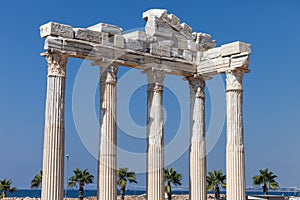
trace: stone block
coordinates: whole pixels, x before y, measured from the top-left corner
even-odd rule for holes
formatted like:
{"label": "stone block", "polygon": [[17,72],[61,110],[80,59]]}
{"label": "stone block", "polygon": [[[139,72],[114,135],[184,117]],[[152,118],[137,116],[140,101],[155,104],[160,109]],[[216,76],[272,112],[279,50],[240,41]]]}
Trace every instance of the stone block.
{"label": "stone block", "polygon": [[194,41],[190,40],[188,40],[187,43],[187,49],[194,52],[196,51],[196,43]]}
{"label": "stone block", "polygon": [[74,28],[74,37],[75,39],[79,39],[91,42],[93,42],[101,44],[107,43],[108,38],[108,34],[107,33],[103,33],[86,29],[78,28]]}
{"label": "stone block", "polygon": [[182,34],[189,39],[190,39],[194,38],[192,36],[192,28],[188,25],[186,23],[182,23],[181,26],[180,33]]}
{"label": "stone block", "polygon": [[228,43],[230,44],[221,45],[221,54],[223,57],[232,55],[242,53],[247,52],[251,53],[251,48],[250,50],[251,45],[243,42],[237,41],[238,42]]}
{"label": "stone block", "polygon": [[171,56],[174,57],[179,57],[178,48],[172,48],[171,52]]}
{"label": "stone block", "polygon": [[220,57],[212,60],[208,60],[202,61],[198,64],[197,69],[201,71],[206,69],[207,70],[211,68],[216,68],[214,69],[218,68],[227,67],[225,68],[229,67],[230,62],[230,58],[228,57],[224,58]]}
{"label": "stone block", "polygon": [[216,46],[216,41],[211,39],[211,35],[210,34],[202,33],[197,33],[196,36],[196,43],[200,45],[200,49],[205,51],[206,50],[213,48]]}
{"label": "stone block", "polygon": [[188,25],[186,23],[182,23],[181,26],[182,30],[184,30],[192,34],[192,28]]}
{"label": "stone block", "polygon": [[178,17],[172,14],[169,14],[168,17],[170,20],[170,24],[175,30],[179,31],[181,29],[180,20]]}
{"label": "stone block", "polygon": [[179,31],[181,28],[180,19],[175,16],[176,15],[170,14],[168,15],[163,15],[162,17],[163,21],[164,21],[170,25],[171,27],[177,31]]}
{"label": "stone block", "polygon": [[196,61],[197,62],[201,62],[203,59],[204,61],[203,57],[203,53],[199,51],[197,51],[196,58],[195,62]]}
{"label": "stone block", "polygon": [[172,40],[158,40],[158,44],[161,46],[168,46],[173,47],[174,45],[174,41]]}
{"label": "stone block", "polygon": [[124,37],[121,35],[114,35],[114,46],[121,48],[124,48],[125,44]]}
{"label": "stone block", "polygon": [[219,47],[211,49],[210,49],[204,52],[203,53],[203,58],[206,59],[213,59],[221,56],[221,48]]}
{"label": "stone block", "polygon": [[119,27],[115,25],[107,24],[103,23],[99,23],[99,24],[94,25],[90,27],[87,28],[90,30],[91,30],[95,31],[108,33],[109,35],[122,34],[123,30]]}
{"label": "stone block", "polygon": [[154,36],[158,36],[167,38],[171,38],[172,36],[172,30],[171,26],[170,26],[165,22],[161,19],[157,18],[154,16],[149,16],[146,24],[145,31],[147,35]]}
{"label": "stone block", "polygon": [[109,45],[109,34],[104,32],[102,34],[102,44]]}
{"label": "stone block", "polygon": [[135,40],[129,38],[125,39],[126,43],[125,41],[125,47],[129,49],[140,51],[143,51],[143,53],[146,49],[144,43],[140,41]]}
{"label": "stone block", "polygon": [[128,38],[135,40],[143,41],[146,42],[147,40],[147,36],[145,32],[141,31],[135,31],[133,32],[128,33],[124,34],[123,33],[123,37],[127,39]]}
{"label": "stone block", "polygon": [[193,59],[192,52],[191,52],[188,50],[184,50],[183,53],[183,58],[187,60],[192,61]]}
{"label": "stone block", "polygon": [[187,40],[183,39],[181,39],[177,38],[177,43],[178,49],[185,50],[189,47],[188,46]]}
{"label": "stone block", "polygon": [[151,43],[150,46],[150,53],[154,55],[162,56],[167,57],[171,57],[171,47],[169,46],[162,46],[156,43]]}
{"label": "stone block", "polygon": [[44,49],[48,51],[48,50],[55,49],[61,49],[62,47],[63,42],[61,41],[63,40],[59,39],[56,37],[54,37],[50,36],[46,38],[44,45]]}
{"label": "stone block", "polygon": [[230,67],[233,68],[242,68],[240,67],[248,68],[249,60],[249,53],[247,52],[243,52],[245,53],[238,54],[231,56],[231,60]]}
{"label": "stone block", "polygon": [[59,36],[68,38],[72,38],[74,37],[73,28],[70,26],[53,22],[48,22],[50,23],[45,24],[40,27],[40,35],[43,39],[44,38],[48,36]]}
{"label": "stone block", "polygon": [[150,9],[150,10],[143,12],[142,17],[143,19],[147,21],[149,17],[154,16],[157,18],[161,18],[162,16],[167,14],[167,10],[163,9]]}
{"label": "stone block", "polygon": [[193,32],[192,34],[192,38],[195,42],[197,38],[197,32]]}

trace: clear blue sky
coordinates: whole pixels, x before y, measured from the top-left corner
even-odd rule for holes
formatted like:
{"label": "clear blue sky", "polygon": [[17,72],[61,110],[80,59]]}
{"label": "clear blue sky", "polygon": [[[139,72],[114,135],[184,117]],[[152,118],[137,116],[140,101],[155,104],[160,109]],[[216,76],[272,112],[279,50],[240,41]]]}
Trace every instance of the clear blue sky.
{"label": "clear blue sky", "polygon": [[[267,167],[277,175],[281,186],[300,186],[300,167],[299,150],[300,132],[299,126],[300,118],[300,93],[299,82],[300,66],[299,62],[300,52],[300,2],[296,0],[285,1],[281,0],[227,1],[214,0],[206,1],[195,0],[191,1],[166,0],[134,1],[125,0],[105,1],[66,1],[53,0],[49,1],[21,1],[11,0],[0,2],[0,19],[1,23],[0,36],[0,141],[1,154],[0,165],[0,179],[7,178],[13,180],[14,185],[20,188],[28,188],[31,180],[41,167],[42,159],[42,152],[47,68],[45,59],[39,56],[43,49],[44,40],[39,37],[39,26],[49,21],[55,21],[71,25],[75,27],[87,27],[96,23],[101,22],[116,24],[126,30],[143,27],[145,23],[141,17],[142,12],[151,8],[166,8],[192,27],[194,31],[210,33],[217,41],[217,45],[239,40],[251,43],[253,52],[250,64],[251,73],[246,75],[244,81],[245,88],[244,107],[245,138],[246,152],[246,170],[247,186],[251,186],[251,178],[261,169]],[[70,59],[68,63],[66,101],[66,150],[70,157],[70,171],[76,167],[87,168],[96,176],[97,162],[82,144],[76,130],[72,112],[72,92],[76,74],[81,65],[81,60]],[[164,99],[167,103],[166,143],[172,139],[172,133],[176,133],[180,119],[178,117],[178,103],[175,96],[167,90]],[[137,124],[145,124],[146,116],[146,92],[145,87],[141,87],[135,93],[129,107],[132,118]],[[219,169],[225,170],[225,126],[217,143],[208,156],[208,170]],[[146,140],[133,138],[119,131],[119,145],[128,151],[145,152],[146,148]],[[172,165],[183,174],[183,185],[188,186],[188,154],[186,153]],[[145,185],[145,174],[139,174],[138,179],[140,185]],[[120,69],[120,76],[125,73],[126,69]],[[180,111],[188,114],[188,110]],[[207,102],[209,108],[210,102],[209,98]],[[211,111],[208,107],[208,116]],[[189,95],[188,89],[185,95]],[[188,130],[185,130],[188,138]]]}

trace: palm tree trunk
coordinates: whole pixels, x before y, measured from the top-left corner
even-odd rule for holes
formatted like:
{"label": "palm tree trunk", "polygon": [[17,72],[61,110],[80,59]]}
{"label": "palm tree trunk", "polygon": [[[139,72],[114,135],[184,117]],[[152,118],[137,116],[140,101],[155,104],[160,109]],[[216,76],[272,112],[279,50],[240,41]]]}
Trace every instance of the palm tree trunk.
{"label": "palm tree trunk", "polygon": [[121,200],[124,200],[125,198],[125,187],[121,187],[120,192]]}
{"label": "palm tree trunk", "polygon": [[216,185],[215,188],[215,198],[218,199],[220,198],[220,189],[218,185]]}
{"label": "palm tree trunk", "polygon": [[1,197],[2,196],[1,198],[5,198],[6,196],[6,191],[4,190],[3,189],[2,193]]}
{"label": "palm tree trunk", "polygon": [[268,188],[266,184],[265,185],[264,183],[263,188],[264,195],[268,195]]}
{"label": "palm tree trunk", "polygon": [[168,197],[168,200],[171,200],[172,198],[172,193],[171,184],[172,183],[168,182],[169,192],[167,193]]}
{"label": "palm tree trunk", "polygon": [[83,200],[83,186],[84,185],[80,184],[79,189],[79,200]]}

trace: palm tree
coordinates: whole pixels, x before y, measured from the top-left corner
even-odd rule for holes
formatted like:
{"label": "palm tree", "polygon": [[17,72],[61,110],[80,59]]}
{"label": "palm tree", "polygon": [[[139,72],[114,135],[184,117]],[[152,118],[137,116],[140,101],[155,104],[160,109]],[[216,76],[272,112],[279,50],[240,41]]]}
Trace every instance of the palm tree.
{"label": "palm tree", "polygon": [[94,176],[89,173],[87,169],[83,170],[83,171],[77,168],[77,169],[73,171],[75,175],[74,175],[69,179],[70,181],[68,185],[72,187],[74,186],[79,187],[79,199],[82,200],[83,200],[83,193],[85,184],[88,184],[93,183]]}
{"label": "palm tree", "polygon": [[279,185],[275,180],[277,177],[274,173],[270,171],[269,173],[268,168],[267,168],[263,170],[259,170],[260,172],[260,174],[253,177],[253,185],[254,185],[258,186],[263,185],[262,187],[263,189],[264,195],[268,195],[268,189],[275,189],[280,186]]}
{"label": "palm tree", "polygon": [[174,168],[172,167],[171,166],[170,171],[167,167],[164,171],[164,177],[166,185],[165,188],[165,192],[166,192],[168,196],[168,200],[171,200],[172,196],[172,191],[171,184],[175,186],[180,185],[181,185],[182,175],[176,172]]}
{"label": "palm tree", "polygon": [[1,196],[0,197],[1,198],[5,198],[6,196],[7,191],[11,193],[15,192],[16,190],[17,192],[17,188],[15,187],[11,187],[12,181],[10,180],[2,179],[4,180],[0,180],[0,189],[2,192]]}
{"label": "palm tree", "polygon": [[220,198],[220,184],[222,188],[226,188],[226,184],[225,179],[226,181],[226,175],[223,175],[223,174],[222,170],[215,170],[212,172],[208,172],[207,181],[208,190],[214,190],[215,192],[215,198]]}
{"label": "palm tree", "polygon": [[31,182],[31,189],[36,188],[37,188],[41,187],[42,183],[42,170],[40,170],[39,174],[37,174]]}
{"label": "palm tree", "polygon": [[125,196],[125,192],[127,181],[129,181],[129,183],[137,183],[135,175],[135,173],[131,171],[128,172],[128,168],[119,168],[117,171],[118,178],[117,182],[120,188],[120,190],[121,200],[124,200]]}

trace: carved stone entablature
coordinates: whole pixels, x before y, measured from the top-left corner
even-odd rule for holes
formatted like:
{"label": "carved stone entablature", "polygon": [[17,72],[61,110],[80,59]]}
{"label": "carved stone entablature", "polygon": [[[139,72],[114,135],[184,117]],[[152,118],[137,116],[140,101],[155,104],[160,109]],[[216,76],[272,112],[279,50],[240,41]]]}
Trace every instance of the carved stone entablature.
{"label": "carved stone entablature", "polygon": [[152,9],[143,13],[143,18],[146,22],[145,31],[140,30],[126,33],[119,27],[115,25],[100,23],[87,28],[73,28],[72,26],[51,22],[44,25],[40,28],[41,37],[46,38],[44,49],[48,52],[56,52],[64,54],[70,57],[92,60],[99,60],[103,59],[124,66],[145,70],[149,69],[149,65],[157,63],[161,66],[161,70],[167,74],[172,74],[186,77],[195,74],[199,74],[202,76],[212,76],[217,74],[224,73],[229,70],[242,69],[248,69],[249,57],[251,52],[250,45],[242,42],[235,42],[215,47],[216,43],[209,34],[197,32],[192,32],[192,28],[187,23],[181,23],[179,18],[172,14],[168,14],[166,10],[158,9]]}
{"label": "carved stone entablature", "polygon": [[[169,57],[174,57],[183,58],[187,60],[192,61],[196,60],[196,56],[198,51],[204,51],[211,48],[214,48],[216,43],[214,40],[211,40],[211,36],[208,34],[192,32],[192,28],[188,24],[184,23],[180,23],[180,19],[172,14],[167,14],[167,10],[157,9],[153,9],[147,11],[143,13],[143,19],[147,22],[146,25],[145,30],[148,37],[150,36],[156,38],[159,44],[154,49],[165,49],[166,53],[164,56]],[[155,52],[151,54],[157,55],[155,50],[151,51],[150,47],[150,53]]]}
{"label": "carved stone entablature", "polygon": [[66,75],[66,66],[68,58],[68,56],[62,54],[56,53],[48,53],[45,55],[48,63],[48,76],[61,76],[65,77]]}
{"label": "carved stone entablature", "polygon": [[216,48],[210,49],[206,51],[199,55],[199,58],[197,68],[197,73],[202,74],[212,75],[216,74],[225,73],[230,70],[242,69],[248,71],[249,60],[251,52],[250,45],[239,41],[237,42],[229,43]]}

